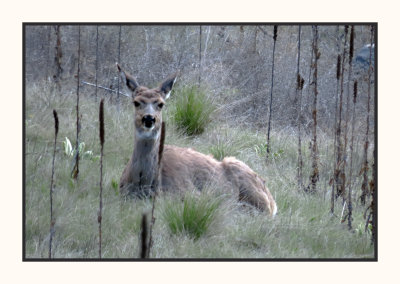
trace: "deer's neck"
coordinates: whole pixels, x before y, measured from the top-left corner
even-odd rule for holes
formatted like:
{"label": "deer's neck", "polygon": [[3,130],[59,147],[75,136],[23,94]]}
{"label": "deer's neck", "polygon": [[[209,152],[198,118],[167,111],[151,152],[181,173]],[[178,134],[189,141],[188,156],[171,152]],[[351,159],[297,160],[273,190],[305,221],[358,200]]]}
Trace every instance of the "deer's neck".
{"label": "deer's neck", "polygon": [[131,168],[131,172],[133,179],[133,184],[138,187],[150,188],[154,186],[157,180],[158,176],[158,157],[160,138],[159,134],[154,137],[148,138],[141,137],[135,130],[134,149],[132,159]]}

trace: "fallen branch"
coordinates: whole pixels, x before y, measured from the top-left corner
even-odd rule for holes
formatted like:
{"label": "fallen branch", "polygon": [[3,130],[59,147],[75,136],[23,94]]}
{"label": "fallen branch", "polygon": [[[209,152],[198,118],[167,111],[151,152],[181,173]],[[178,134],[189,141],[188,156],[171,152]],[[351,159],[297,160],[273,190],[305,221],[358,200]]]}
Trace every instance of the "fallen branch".
{"label": "fallen branch", "polygon": [[[101,86],[91,83],[85,81],[81,81],[83,84],[96,87],[102,89],[107,90],[112,92],[117,93],[117,90],[115,90],[102,86]],[[118,93],[120,94],[127,97],[131,97],[132,96],[124,93],[120,92]]]}

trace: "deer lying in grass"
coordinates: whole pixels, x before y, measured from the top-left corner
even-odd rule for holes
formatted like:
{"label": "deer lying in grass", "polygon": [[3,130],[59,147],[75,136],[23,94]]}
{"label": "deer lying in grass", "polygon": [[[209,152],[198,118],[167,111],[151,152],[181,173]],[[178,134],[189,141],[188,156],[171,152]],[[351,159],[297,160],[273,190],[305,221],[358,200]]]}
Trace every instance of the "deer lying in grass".
{"label": "deer lying in grass", "polygon": [[203,154],[189,148],[185,148],[169,145],[164,146],[162,158],[160,164],[160,179],[158,160],[162,119],[161,112],[166,100],[169,96],[174,83],[176,79],[175,75],[167,79],[156,88],[152,89],[139,85],[134,78],[117,64],[118,69],[126,84],[132,92],[133,103],[135,108],[135,115],[134,150],[131,158],[124,170],[121,178],[119,187],[122,195],[149,196],[154,192],[160,182],[161,191],[182,191],[193,188],[202,189],[207,183],[214,182],[220,187],[230,190],[232,194],[238,195],[239,200],[244,201],[261,210],[268,210],[271,215],[275,215],[277,211],[277,206],[271,194],[265,185],[265,181],[253,171],[244,163],[232,157],[226,157],[221,162],[208,155]]}

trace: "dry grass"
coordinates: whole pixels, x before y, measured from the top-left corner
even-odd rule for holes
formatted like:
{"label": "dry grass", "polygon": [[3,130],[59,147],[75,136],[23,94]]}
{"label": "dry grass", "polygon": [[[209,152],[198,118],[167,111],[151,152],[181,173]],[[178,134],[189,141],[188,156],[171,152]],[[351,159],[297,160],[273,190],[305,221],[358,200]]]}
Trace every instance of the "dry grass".
{"label": "dry grass", "polygon": [[[205,233],[195,239],[184,232],[171,233],[167,222],[162,217],[167,206],[184,206],[180,196],[158,196],[154,215],[156,219],[153,230],[153,244],[150,257],[155,258],[373,258],[373,248],[370,244],[370,235],[361,230],[350,232],[345,225],[340,223],[340,218],[330,216],[330,190],[328,183],[333,154],[332,141],[328,136],[319,135],[321,172],[316,194],[310,195],[298,191],[296,174],[297,156],[297,134],[288,130],[271,132],[272,155],[269,164],[265,166],[264,155],[259,153],[265,143],[265,133],[253,130],[219,124],[207,126],[203,134],[187,139],[167,123],[166,144],[192,147],[204,153],[210,153],[214,146],[216,134],[222,133],[220,147],[229,146],[227,153],[234,152],[241,159],[267,180],[267,184],[276,199],[279,208],[277,217],[272,219],[264,213],[242,206],[229,198],[219,204]],[[45,86],[27,86],[26,101],[25,167],[26,171],[25,198],[25,222],[26,258],[46,258],[48,254],[49,186],[51,171],[53,132],[52,108],[57,110],[60,122],[53,197],[54,215],[56,219],[53,252],[55,258],[98,258],[98,230],[97,215],[99,200],[99,160],[81,159],[79,181],[75,182],[70,176],[72,159],[64,155],[61,141],[66,137],[74,140],[75,126],[74,96],[67,94],[56,96]],[[106,100],[104,107],[106,141],[104,145],[103,176],[102,258],[138,258],[140,249],[140,226],[142,214],[151,212],[152,200],[121,200],[115,186],[133,150],[133,110],[128,99],[122,99],[119,114],[116,107]],[[86,150],[92,150],[95,156],[100,154],[100,145],[98,139],[98,104],[82,90],[80,112],[83,116],[80,140],[86,143]],[[364,208],[355,202],[353,210],[353,224],[356,229],[365,222],[362,216]],[[310,173],[309,151],[305,146],[303,150],[305,163],[304,173]],[[354,163],[356,169],[361,161],[359,148],[354,148]],[[336,204],[335,213],[339,216],[342,208],[341,204]],[[209,199],[211,193],[206,192],[198,198]]]}

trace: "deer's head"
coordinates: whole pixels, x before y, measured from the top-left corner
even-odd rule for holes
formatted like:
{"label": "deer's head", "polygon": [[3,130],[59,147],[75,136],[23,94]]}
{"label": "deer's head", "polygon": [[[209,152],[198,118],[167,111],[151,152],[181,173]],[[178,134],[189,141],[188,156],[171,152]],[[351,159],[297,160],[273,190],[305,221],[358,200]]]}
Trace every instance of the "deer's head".
{"label": "deer's head", "polygon": [[169,96],[176,79],[177,73],[162,82],[158,87],[151,89],[139,85],[134,77],[124,71],[117,63],[117,66],[127,86],[132,92],[132,99],[135,111],[135,123],[136,133],[140,138],[156,139],[160,133],[162,120],[161,112],[165,103]]}

